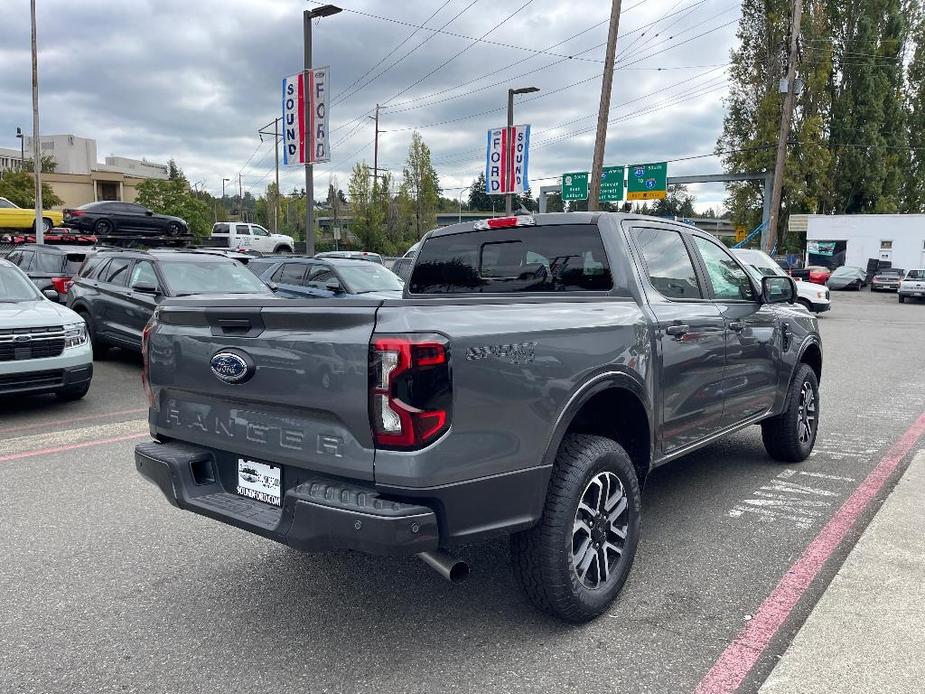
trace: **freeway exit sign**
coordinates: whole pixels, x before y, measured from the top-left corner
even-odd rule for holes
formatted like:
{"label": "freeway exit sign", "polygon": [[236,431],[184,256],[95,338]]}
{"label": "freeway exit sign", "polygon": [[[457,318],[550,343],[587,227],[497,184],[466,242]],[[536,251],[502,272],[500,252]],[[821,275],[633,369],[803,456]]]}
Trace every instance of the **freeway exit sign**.
{"label": "freeway exit sign", "polygon": [[562,179],[562,200],[567,201],[588,200],[589,176],[588,172],[564,173]]}
{"label": "freeway exit sign", "polygon": [[627,193],[627,200],[639,200],[662,199],[667,196],[667,163],[651,163],[645,164],[629,165],[629,169]]}
{"label": "freeway exit sign", "polygon": [[609,167],[603,167],[602,172],[599,196],[599,201],[604,202],[615,202],[623,200],[624,188],[624,180],[625,170],[623,166],[613,166]]}

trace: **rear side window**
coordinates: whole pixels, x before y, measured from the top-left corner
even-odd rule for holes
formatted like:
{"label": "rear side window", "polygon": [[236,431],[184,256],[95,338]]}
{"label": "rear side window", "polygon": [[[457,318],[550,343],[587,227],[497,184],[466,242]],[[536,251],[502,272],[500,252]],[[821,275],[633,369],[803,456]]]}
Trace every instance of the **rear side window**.
{"label": "rear side window", "polygon": [[299,263],[286,263],[278,270],[273,274],[272,281],[282,284],[298,285],[302,283],[302,279],[306,269],[305,264]]}
{"label": "rear side window", "polygon": [[133,261],[130,259],[118,258],[114,258],[109,264],[101,277],[101,281],[123,286],[127,284],[128,275],[128,271]]}
{"label": "rear side window", "polygon": [[92,278],[96,276],[96,274],[100,268],[108,259],[106,256],[93,256],[82,266],[80,273],[80,277],[85,278]]}
{"label": "rear side window", "polygon": [[693,263],[680,234],[674,231],[663,229],[636,227],[632,231],[638,248],[643,257],[650,284],[663,296],[675,299],[701,299],[702,293],[697,278]]}
{"label": "rear side window", "polygon": [[229,234],[229,225],[226,223],[217,223],[213,226],[212,235],[219,234]]}
{"label": "rear side window", "polygon": [[66,255],[66,261],[64,270],[66,275],[71,276],[76,275],[87,257],[86,254],[78,253],[70,253]]}
{"label": "rear side window", "polygon": [[614,285],[598,227],[590,224],[535,227],[526,227],[470,232],[429,238],[421,248],[409,282],[409,292],[413,294],[546,292],[575,291],[608,291]]}
{"label": "rear side window", "polygon": [[246,265],[247,269],[257,276],[261,275],[278,261],[274,259],[255,259],[250,260]]}

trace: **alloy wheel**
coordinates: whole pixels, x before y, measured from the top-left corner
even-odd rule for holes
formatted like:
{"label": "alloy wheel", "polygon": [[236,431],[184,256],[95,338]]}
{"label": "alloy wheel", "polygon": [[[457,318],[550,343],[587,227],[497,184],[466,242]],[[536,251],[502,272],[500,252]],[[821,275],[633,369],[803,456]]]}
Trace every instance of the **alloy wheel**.
{"label": "alloy wheel", "polygon": [[622,557],[629,525],[628,501],[624,487],[618,476],[611,472],[601,472],[590,480],[581,497],[574,519],[572,539],[572,567],[582,584],[589,589],[601,589],[617,574],[616,568]]}
{"label": "alloy wheel", "polygon": [[809,382],[804,382],[801,389],[799,409],[798,412],[798,436],[801,444],[807,443],[812,437],[816,424],[816,399],[814,390],[812,386]]}

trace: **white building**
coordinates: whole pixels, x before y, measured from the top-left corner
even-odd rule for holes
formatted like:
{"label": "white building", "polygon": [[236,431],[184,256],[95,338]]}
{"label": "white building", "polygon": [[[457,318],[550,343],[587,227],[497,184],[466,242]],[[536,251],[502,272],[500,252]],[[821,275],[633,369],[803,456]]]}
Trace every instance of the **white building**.
{"label": "white building", "polygon": [[9,170],[20,170],[22,167],[21,149],[12,149],[0,147],[0,173]]}
{"label": "white building", "polygon": [[856,214],[852,215],[806,215],[807,247],[807,263],[835,267],[842,265],[856,266],[866,270],[870,260],[876,260],[885,265],[904,269],[925,268],[925,214]]}
{"label": "white building", "polygon": [[[88,174],[99,171],[124,174],[137,177],[166,179],[168,175],[168,167],[164,164],[158,164],[146,161],[114,156],[106,157],[104,165],[97,162],[97,142],[92,139],[65,134],[63,135],[41,135],[40,140],[40,147],[42,156],[51,156],[56,164],[56,173],[67,174]],[[33,143],[31,136],[25,136],[25,149],[27,159],[31,158]]]}

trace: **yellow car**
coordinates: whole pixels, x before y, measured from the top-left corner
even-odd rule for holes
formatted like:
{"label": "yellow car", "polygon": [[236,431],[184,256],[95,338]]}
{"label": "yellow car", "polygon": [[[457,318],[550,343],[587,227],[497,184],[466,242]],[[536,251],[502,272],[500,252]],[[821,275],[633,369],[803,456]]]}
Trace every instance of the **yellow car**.
{"label": "yellow car", "polygon": [[[27,209],[21,208],[4,197],[0,197],[0,229],[32,229],[35,221],[35,211],[31,208]],[[43,210],[43,232],[49,232],[52,228],[63,226],[63,212],[53,210]]]}

